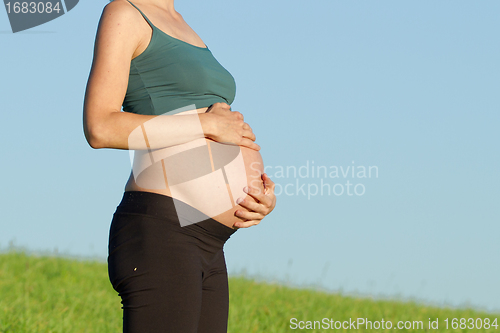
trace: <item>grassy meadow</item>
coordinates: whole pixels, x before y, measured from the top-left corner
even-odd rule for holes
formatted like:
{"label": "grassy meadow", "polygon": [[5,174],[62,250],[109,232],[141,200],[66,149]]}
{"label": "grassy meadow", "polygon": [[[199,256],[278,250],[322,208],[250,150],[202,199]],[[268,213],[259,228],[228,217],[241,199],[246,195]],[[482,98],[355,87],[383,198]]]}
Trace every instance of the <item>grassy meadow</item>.
{"label": "grassy meadow", "polygon": [[[487,317],[491,324],[500,324],[500,314],[490,314],[471,309],[456,309],[431,307],[410,302],[364,299],[304,289],[295,289],[283,286],[258,282],[242,277],[230,277],[230,299],[229,332],[234,333],[260,332],[269,333],[304,331],[309,332],[384,332],[397,331],[396,325],[400,321],[414,328],[402,329],[403,332],[500,332],[500,326],[484,329]],[[12,251],[0,254],[0,333],[28,333],[45,332],[64,333],[95,332],[99,333],[120,332],[122,316],[120,299],[112,288],[107,275],[107,267],[105,263],[94,261],[85,261],[54,256],[36,256],[17,251]],[[360,317],[372,322],[372,330],[362,323],[359,327],[349,325],[349,319],[355,322]],[[473,328],[471,321],[460,324],[460,318],[473,318],[475,323],[483,322],[483,329]],[[437,329],[429,329],[429,321],[434,322],[439,320]],[[457,329],[452,328],[452,318],[457,318]],[[383,320],[386,328],[376,327]],[[387,329],[388,321],[392,323],[393,329]],[[424,326],[414,327],[419,320]],[[338,328],[344,322],[345,328]],[[445,321],[448,317],[448,330]]]}

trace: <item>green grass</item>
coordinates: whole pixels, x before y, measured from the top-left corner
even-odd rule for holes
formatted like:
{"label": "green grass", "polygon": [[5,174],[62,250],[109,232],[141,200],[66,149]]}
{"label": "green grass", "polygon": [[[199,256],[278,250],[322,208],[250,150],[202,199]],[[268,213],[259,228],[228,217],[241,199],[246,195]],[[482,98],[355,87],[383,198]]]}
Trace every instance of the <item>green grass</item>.
{"label": "green grass", "polygon": [[[0,333],[73,332],[121,332],[121,320],[122,316],[120,299],[108,280],[106,263],[86,261],[57,257],[28,255],[21,252],[0,253]],[[455,309],[431,307],[410,302],[364,299],[263,283],[240,277],[232,277],[230,281],[230,300],[229,333],[263,332],[267,333],[304,331],[311,332],[387,332],[396,330],[373,329],[369,330],[361,329],[339,330],[331,329],[291,330],[290,325],[290,318],[306,321],[321,321],[324,317],[342,321],[359,318],[366,318],[371,321],[390,320],[395,324],[399,321],[423,321],[424,329],[403,329],[402,332],[500,332],[500,327],[487,329],[446,329],[443,320],[448,317],[450,325],[453,318],[489,318],[493,321],[500,314],[489,314],[470,309]],[[428,330],[429,317],[432,321],[439,317],[440,327],[436,330]]]}

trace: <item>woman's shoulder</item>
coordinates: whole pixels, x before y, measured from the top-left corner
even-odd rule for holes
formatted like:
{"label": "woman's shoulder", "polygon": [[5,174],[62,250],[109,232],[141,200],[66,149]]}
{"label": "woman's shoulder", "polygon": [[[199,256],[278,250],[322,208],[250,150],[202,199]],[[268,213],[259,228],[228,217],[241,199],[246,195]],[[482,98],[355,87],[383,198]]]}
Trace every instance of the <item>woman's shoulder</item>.
{"label": "woman's shoulder", "polygon": [[114,0],[105,5],[102,12],[97,31],[95,52],[97,52],[97,58],[102,59],[107,57],[111,57],[115,60],[119,61],[121,60],[130,62],[139,45],[144,42],[148,25],[144,23],[142,16],[127,0]]}
{"label": "woman's shoulder", "polygon": [[146,34],[148,28],[148,24],[144,24],[144,20],[140,12],[136,9],[126,0],[113,0],[104,6],[102,11],[98,29],[99,30],[98,34],[105,34],[111,37],[119,39],[133,39],[134,45],[140,42]]}
{"label": "woman's shoulder", "polygon": [[113,0],[104,6],[101,18],[110,21],[114,21],[117,23],[125,23],[129,24],[130,22],[135,23],[135,21],[140,22],[142,19],[141,14],[126,0]]}

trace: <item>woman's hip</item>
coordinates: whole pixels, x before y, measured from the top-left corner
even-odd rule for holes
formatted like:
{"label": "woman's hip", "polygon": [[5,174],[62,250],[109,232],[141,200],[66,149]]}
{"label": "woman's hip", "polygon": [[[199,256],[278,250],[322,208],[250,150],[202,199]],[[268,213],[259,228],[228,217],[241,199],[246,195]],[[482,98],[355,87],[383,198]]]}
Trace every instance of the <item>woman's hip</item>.
{"label": "woman's hip", "polygon": [[[204,219],[197,223],[181,226],[176,206],[173,198],[150,192],[126,191],[113,216],[110,227],[108,249],[108,266],[111,280],[114,286],[119,281],[112,281],[121,277],[143,273],[146,268],[149,272],[176,269],[172,263],[209,265],[223,255],[223,245],[236,230],[228,227],[210,218]],[[183,214],[190,215],[189,206],[183,205]]]}

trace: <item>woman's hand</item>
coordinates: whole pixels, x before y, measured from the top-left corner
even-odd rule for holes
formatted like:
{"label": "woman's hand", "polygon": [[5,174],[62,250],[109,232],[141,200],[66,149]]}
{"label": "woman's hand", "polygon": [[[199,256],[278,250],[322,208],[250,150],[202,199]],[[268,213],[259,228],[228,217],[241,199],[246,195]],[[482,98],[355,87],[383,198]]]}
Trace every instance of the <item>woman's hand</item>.
{"label": "woman's hand", "polygon": [[[241,228],[247,228],[254,225],[258,225],[262,219],[272,211],[276,205],[276,197],[274,193],[275,183],[264,173],[262,176],[264,187],[264,191],[250,187],[247,187],[243,190],[250,196],[255,199],[255,203],[250,200],[240,199],[237,200],[237,204],[249,210],[248,211],[240,210],[235,210],[235,216],[243,219],[246,221],[234,223],[234,227]],[[248,189],[248,191],[244,190]]]}
{"label": "woman's hand", "polygon": [[230,110],[230,106],[225,103],[214,103],[204,114],[200,114],[201,117],[206,117],[202,120],[208,119],[208,122],[202,122],[203,131],[209,139],[222,143],[244,146],[259,151],[261,147],[255,143],[256,138],[250,126],[246,123],[244,121],[243,115],[239,112]]}

